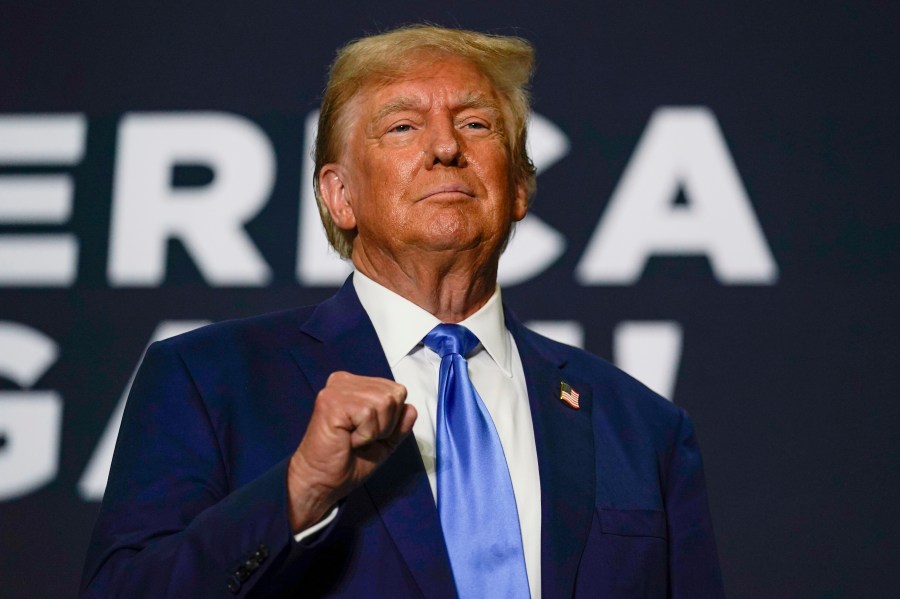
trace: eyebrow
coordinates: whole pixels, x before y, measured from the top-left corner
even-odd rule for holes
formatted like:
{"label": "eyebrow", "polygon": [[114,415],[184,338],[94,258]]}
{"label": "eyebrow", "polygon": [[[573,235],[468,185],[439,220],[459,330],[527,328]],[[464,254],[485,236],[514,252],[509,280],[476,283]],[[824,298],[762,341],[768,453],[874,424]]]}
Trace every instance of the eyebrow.
{"label": "eyebrow", "polygon": [[[501,111],[495,99],[482,93],[476,92],[467,92],[461,97],[459,102],[455,105],[455,110],[463,110],[472,108],[483,109],[491,112],[491,116],[497,118],[501,117]],[[377,123],[382,119],[392,114],[403,111],[421,109],[424,103],[418,99],[405,96],[392,99],[378,109],[371,119],[369,123]]]}
{"label": "eyebrow", "polygon": [[393,99],[380,107],[370,120],[370,122],[375,123],[388,116],[394,113],[409,110],[413,110],[421,107],[423,103],[415,99],[406,96]]}

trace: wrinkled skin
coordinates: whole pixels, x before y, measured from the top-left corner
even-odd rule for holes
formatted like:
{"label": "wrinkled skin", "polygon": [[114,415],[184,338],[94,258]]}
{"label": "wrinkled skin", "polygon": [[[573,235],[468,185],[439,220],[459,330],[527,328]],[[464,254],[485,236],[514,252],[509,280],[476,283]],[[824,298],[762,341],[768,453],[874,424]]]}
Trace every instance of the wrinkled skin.
{"label": "wrinkled skin", "polygon": [[[365,87],[349,104],[350,115],[345,152],[336,163],[325,164],[319,172],[321,194],[336,225],[355,232],[352,258],[356,269],[447,322],[459,322],[479,309],[494,292],[499,259],[512,225],[527,214],[527,194],[524,184],[513,179],[500,102],[489,80],[471,64],[458,58],[424,57],[417,67],[387,84]],[[334,372],[319,393],[309,426],[289,465],[288,478],[292,527],[296,533],[321,519],[334,504],[363,482],[411,430],[417,416],[414,408],[405,404],[406,389],[393,381]]]}

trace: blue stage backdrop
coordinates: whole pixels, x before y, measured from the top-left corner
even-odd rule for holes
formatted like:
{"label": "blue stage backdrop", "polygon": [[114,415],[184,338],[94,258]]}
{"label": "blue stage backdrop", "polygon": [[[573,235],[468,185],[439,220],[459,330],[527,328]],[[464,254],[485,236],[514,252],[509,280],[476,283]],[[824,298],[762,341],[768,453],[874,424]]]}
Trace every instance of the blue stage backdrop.
{"label": "blue stage backdrop", "polygon": [[130,379],[148,342],[209,322],[316,302],[333,293],[348,269],[328,251],[313,204],[309,152],[325,70],[339,44],[367,33],[419,20],[527,37],[539,50],[530,145],[539,173],[537,199],[501,262],[505,299],[521,317],[548,334],[607,357],[692,413],[704,451],[712,509],[728,591],[732,597],[887,597],[898,591],[900,381],[898,322],[900,78],[900,8],[888,2],[732,3],[702,2],[447,2],[394,2],[171,3],[1,2],[0,12],[0,590],[3,597],[66,597],[74,595]]}

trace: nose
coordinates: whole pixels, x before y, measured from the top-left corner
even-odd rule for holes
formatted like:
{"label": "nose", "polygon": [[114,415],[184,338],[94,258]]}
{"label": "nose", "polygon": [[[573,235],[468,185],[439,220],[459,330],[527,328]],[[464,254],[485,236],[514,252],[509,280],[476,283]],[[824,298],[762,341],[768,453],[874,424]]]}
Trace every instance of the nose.
{"label": "nose", "polygon": [[438,165],[462,167],[466,163],[463,148],[464,141],[451,120],[437,119],[430,125],[425,150],[426,168],[430,169]]}

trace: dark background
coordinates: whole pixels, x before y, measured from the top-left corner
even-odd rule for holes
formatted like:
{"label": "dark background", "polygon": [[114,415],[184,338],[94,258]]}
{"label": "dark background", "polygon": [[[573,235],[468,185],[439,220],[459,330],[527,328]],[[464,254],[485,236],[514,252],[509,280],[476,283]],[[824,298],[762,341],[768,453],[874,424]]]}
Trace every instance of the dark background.
{"label": "dark background", "polygon": [[[610,357],[613,328],[623,320],[673,320],[681,324],[685,341],[673,399],[692,414],[704,451],[710,499],[727,589],[731,597],[888,597],[900,588],[897,505],[900,498],[898,331],[900,100],[900,7],[888,2],[729,3],[701,2],[444,2],[438,8],[411,1],[223,3],[0,2],[0,114],[82,112],[89,120],[84,160],[69,169],[75,181],[74,212],[69,224],[54,226],[0,225],[0,233],[72,231],[80,241],[78,275],[71,288],[0,287],[0,320],[19,322],[47,334],[60,345],[60,357],[34,388],[57,390],[64,402],[59,471],[53,481],[25,496],[0,503],[0,595],[7,597],[73,597],[98,503],[82,500],[76,485],[156,324],[167,319],[221,319],[320,301],[334,289],[303,287],[294,276],[304,117],[317,106],[327,66],[338,46],[360,35],[420,20],[527,37],[539,50],[533,107],[569,136],[571,152],[540,178],[534,213],[568,238],[565,254],[539,276],[505,290],[505,298],[525,320],[577,320],[585,329],[585,348]],[[210,287],[179,243],[172,243],[165,282],[155,287],[114,287],[106,275],[117,124],[126,112],[216,110],[244,115],[265,131],[277,154],[277,177],[271,199],[246,229],[274,272],[270,285],[254,288]],[[661,106],[706,106],[715,113],[781,274],[773,285],[724,285],[713,276],[705,257],[656,256],[633,286],[583,286],[572,275],[653,110]]]}

